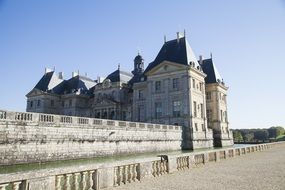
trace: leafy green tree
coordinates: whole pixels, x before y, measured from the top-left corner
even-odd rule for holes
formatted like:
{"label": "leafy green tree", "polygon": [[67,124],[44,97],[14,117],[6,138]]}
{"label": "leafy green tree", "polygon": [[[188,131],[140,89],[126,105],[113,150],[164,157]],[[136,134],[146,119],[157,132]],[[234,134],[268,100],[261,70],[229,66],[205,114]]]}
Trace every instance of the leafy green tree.
{"label": "leafy green tree", "polygon": [[270,127],[268,130],[269,134],[269,138],[276,138],[281,135],[283,135],[285,131],[283,127],[278,126],[276,127]]}
{"label": "leafy green tree", "polygon": [[269,137],[269,133],[268,130],[264,129],[257,129],[254,133],[254,140],[261,141],[267,141]]}
{"label": "leafy green tree", "polygon": [[233,130],[233,137],[235,142],[239,142],[243,141],[243,137],[240,131],[238,130]]}

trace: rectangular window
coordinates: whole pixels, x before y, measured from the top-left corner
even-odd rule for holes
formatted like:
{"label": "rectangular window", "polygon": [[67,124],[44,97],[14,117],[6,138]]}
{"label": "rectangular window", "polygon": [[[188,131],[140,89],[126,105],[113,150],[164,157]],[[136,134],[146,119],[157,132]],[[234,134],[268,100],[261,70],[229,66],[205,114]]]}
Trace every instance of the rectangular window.
{"label": "rectangular window", "polygon": [[198,126],[196,122],[195,125],[195,130],[198,131]]}
{"label": "rectangular window", "polygon": [[62,107],[64,107],[64,101],[62,101]]}
{"label": "rectangular window", "polygon": [[225,122],[228,122],[227,113],[227,111],[224,112],[225,118]]}
{"label": "rectangular window", "polygon": [[194,113],[194,117],[197,117],[197,104],[195,100],[193,103]]}
{"label": "rectangular window", "polygon": [[202,119],[204,116],[204,109],[203,104],[200,104],[201,116]]}
{"label": "rectangular window", "polygon": [[178,90],[179,86],[179,82],[178,78],[174,78],[173,80],[173,84],[172,85],[174,90]]}
{"label": "rectangular window", "polygon": [[33,106],[33,101],[30,101],[30,108],[34,107]]}
{"label": "rectangular window", "polygon": [[206,98],[207,100],[211,100],[211,92],[207,92],[206,94]]}
{"label": "rectangular window", "polygon": [[202,126],[202,130],[205,131],[206,131],[204,124],[200,125]]}
{"label": "rectangular window", "polygon": [[73,106],[72,105],[72,100],[70,98],[69,103],[69,107]]}
{"label": "rectangular window", "polygon": [[195,79],[192,79],[192,85],[195,90]]}
{"label": "rectangular window", "polygon": [[162,103],[160,102],[156,102],[155,105],[155,117],[158,118],[162,116]]}
{"label": "rectangular window", "polygon": [[176,117],[180,117],[181,113],[181,101],[174,101],[173,104],[173,116]]}
{"label": "rectangular window", "polygon": [[221,121],[223,121],[223,111],[221,110],[220,109]]}
{"label": "rectangular window", "polygon": [[200,83],[200,91],[202,91],[203,87],[203,83]]}
{"label": "rectangular window", "polygon": [[161,81],[156,81],[155,84],[155,91],[161,91]]}
{"label": "rectangular window", "polygon": [[41,101],[39,100],[37,100],[37,107],[40,107],[41,105]]}
{"label": "rectangular window", "polygon": [[139,99],[143,99],[143,92],[144,91],[140,90],[138,92],[138,97]]}
{"label": "rectangular window", "polygon": [[54,100],[51,100],[51,107],[54,107]]}

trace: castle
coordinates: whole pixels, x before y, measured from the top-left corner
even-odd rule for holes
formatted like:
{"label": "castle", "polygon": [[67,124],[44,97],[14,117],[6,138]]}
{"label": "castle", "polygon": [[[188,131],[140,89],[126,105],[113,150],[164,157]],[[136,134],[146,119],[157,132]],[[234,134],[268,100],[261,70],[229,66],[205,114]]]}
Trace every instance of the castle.
{"label": "castle", "polygon": [[182,149],[191,149],[228,146],[233,145],[232,133],[229,129],[229,124],[227,114],[227,92],[228,88],[225,84],[213,62],[212,56],[210,59],[203,59],[202,56],[197,60],[184,34],[177,33],[177,38],[169,41],[165,41],[156,58],[144,70],[144,60],[141,55],[137,55],[134,60],[134,68],[131,73],[123,71],[119,68],[110,74],[105,79],[99,78],[94,80],[86,76],[82,76],[75,72],[72,73],[72,79],[64,80],[62,71],[58,74],[51,70],[46,69],[45,74],[31,91],[26,95],[27,99],[27,112],[32,112],[67,115],[108,119],[153,123],[177,125],[183,126],[183,131],[182,136],[183,140]]}

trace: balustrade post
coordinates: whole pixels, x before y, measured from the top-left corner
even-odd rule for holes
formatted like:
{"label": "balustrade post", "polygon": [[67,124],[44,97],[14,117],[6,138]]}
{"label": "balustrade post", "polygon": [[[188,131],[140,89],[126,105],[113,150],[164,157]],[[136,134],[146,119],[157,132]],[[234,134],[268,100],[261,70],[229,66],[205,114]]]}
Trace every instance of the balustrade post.
{"label": "balustrade post", "polygon": [[63,189],[64,184],[62,184],[62,179],[65,177],[63,175],[60,175],[56,176],[56,190],[60,190]]}
{"label": "balustrade post", "polygon": [[5,183],[7,184],[0,184],[0,190],[6,190],[6,187],[10,186],[9,185],[9,183]]}
{"label": "balustrade post", "polygon": [[119,184],[119,169],[120,168],[116,167],[114,169],[114,186],[118,186]]}
{"label": "balustrade post", "polygon": [[123,166],[120,166],[119,169],[119,180],[118,181],[120,186],[122,182],[123,184],[124,179],[123,178],[124,174],[123,170]]}
{"label": "balustrade post", "polygon": [[81,173],[74,173],[75,178],[74,176],[74,182],[75,190],[80,190],[80,184],[79,180]]}
{"label": "balustrade post", "polygon": [[92,170],[90,171],[89,172],[89,186],[90,184],[89,190],[93,190],[95,184],[93,180],[94,180],[94,176],[93,176],[95,172],[96,171]]}
{"label": "balustrade post", "polygon": [[138,179],[137,166],[139,165],[135,164],[134,163],[133,172],[133,181],[136,181]]}
{"label": "balustrade post", "polygon": [[129,167],[129,175],[128,179],[129,183],[131,183],[133,178],[133,170],[134,166],[132,163]]}
{"label": "balustrade post", "polygon": [[72,174],[66,174],[66,190],[71,190],[71,180]]}
{"label": "balustrade post", "polygon": [[86,190],[87,186],[87,177],[88,173],[89,172],[86,171],[82,172],[82,190]]}
{"label": "balustrade post", "polygon": [[161,171],[160,170],[160,161],[157,161],[155,165],[156,169],[156,176],[159,176]]}

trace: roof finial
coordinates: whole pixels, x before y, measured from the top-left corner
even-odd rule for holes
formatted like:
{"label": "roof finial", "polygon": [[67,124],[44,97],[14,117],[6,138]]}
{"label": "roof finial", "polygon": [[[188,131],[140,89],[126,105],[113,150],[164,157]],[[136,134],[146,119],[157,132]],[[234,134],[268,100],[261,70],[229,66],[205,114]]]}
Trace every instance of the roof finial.
{"label": "roof finial", "polygon": [[166,35],[164,35],[164,43],[166,43]]}
{"label": "roof finial", "polygon": [[118,63],[118,70],[120,70],[120,63]]}
{"label": "roof finial", "polygon": [[186,37],[186,30],[184,28],[184,37]]}
{"label": "roof finial", "polygon": [[53,71],[55,71],[55,65],[53,68]]}
{"label": "roof finial", "polygon": [[210,54],[211,60],[212,58],[212,51]]}

